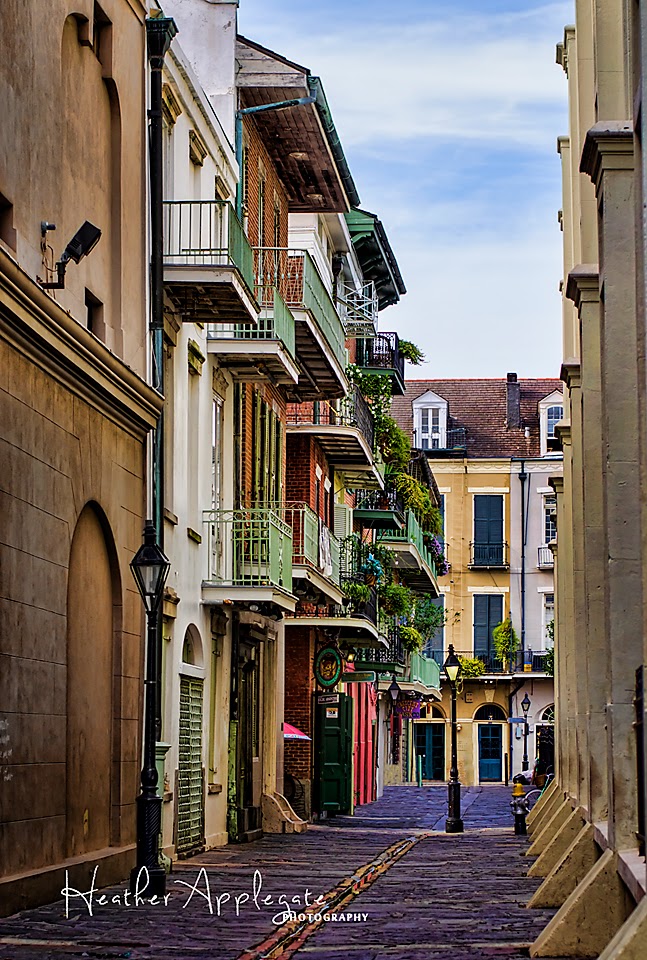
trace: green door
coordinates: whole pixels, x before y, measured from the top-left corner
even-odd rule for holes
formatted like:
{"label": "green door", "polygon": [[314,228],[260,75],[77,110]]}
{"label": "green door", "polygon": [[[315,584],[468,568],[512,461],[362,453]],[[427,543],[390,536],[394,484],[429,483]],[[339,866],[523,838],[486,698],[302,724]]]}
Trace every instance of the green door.
{"label": "green door", "polygon": [[315,774],[317,793],[316,800],[318,812],[331,814],[342,813],[350,813],[352,793],[352,735],[353,729],[352,698],[340,693],[338,703],[316,703],[316,725],[315,732],[317,760]]}
{"label": "green door", "polygon": [[416,753],[422,756],[423,760],[422,767],[423,779],[441,781],[445,779],[445,727],[444,723],[420,723],[415,725],[416,735]]}
{"label": "green door", "polygon": [[202,764],[202,714],[203,680],[184,677],[180,677],[179,759],[178,767],[177,854],[186,854],[194,852],[204,846],[204,774]]}

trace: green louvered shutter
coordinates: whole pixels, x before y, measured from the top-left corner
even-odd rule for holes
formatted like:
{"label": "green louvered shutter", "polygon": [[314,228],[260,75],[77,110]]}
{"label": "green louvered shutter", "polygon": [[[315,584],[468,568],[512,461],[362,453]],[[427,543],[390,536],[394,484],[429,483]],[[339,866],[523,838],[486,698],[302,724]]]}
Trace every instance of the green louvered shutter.
{"label": "green louvered shutter", "polygon": [[181,677],[180,682],[179,766],[178,777],[177,853],[187,853],[204,846],[204,779],[202,763],[202,720],[203,680]]}

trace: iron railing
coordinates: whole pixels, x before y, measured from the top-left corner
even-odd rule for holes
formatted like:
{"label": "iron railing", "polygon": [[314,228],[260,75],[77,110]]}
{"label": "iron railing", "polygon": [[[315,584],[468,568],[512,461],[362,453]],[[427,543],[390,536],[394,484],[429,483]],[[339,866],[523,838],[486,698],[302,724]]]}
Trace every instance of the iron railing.
{"label": "iron railing", "polygon": [[409,509],[406,512],[406,525],[402,530],[396,531],[386,530],[382,531],[378,531],[378,539],[384,543],[405,541],[415,546],[419,554],[424,561],[430,568],[435,579],[436,575],[436,567],[434,559],[424,540],[425,536],[418,520],[413,511]]}
{"label": "iron railing", "polygon": [[368,492],[360,491],[355,491],[355,510],[362,510],[389,511],[400,515],[404,518],[405,509],[403,500],[397,491],[392,487],[387,486],[384,490],[377,490]]}
{"label": "iron railing", "polygon": [[206,534],[208,566],[206,580],[222,586],[275,586],[292,591],[292,529],[276,512],[268,508],[256,507],[242,510],[211,510],[203,512],[203,522]]}
{"label": "iron railing", "polygon": [[347,337],[357,337],[372,338],[377,334],[378,314],[379,306],[377,294],[374,282],[370,281],[362,286],[359,290],[347,283],[340,283],[337,290],[338,309]]}
{"label": "iron railing", "polygon": [[462,427],[448,430],[444,428],[439,428],[437,432],[431,433],[429,436],[421,437],[419,445],[417,438],[418,431],[414,430],[414,445],[426,450],[445,450],[462,449],[466,448],[466,429]]}
{"label": "iron railing", "polygon": [[209,266],[213,267],[236,266],[251,292],[254,288],[254,268],[253,253],[232,205],[227,201],[213,200],[193,201],[165,201],[164,206],[164,264],[171,265]]}
{"label": "iron railing", "polygon": [[257,290],[257,298],[261,306],[261,311],[256,325],[233,323],[226,323],[210,324],[208,328],[208,338],[215,340],[260,341],[280,341],[294,360],[295,356],[295,319],[278,291],[274,288],[270,293]]}
{"label": "iron railing", "polygon": [[292,531],[293,552],[292,557],[293,565],[310,565],[318,570],[331,581],[338,585],[340,581],[340,543],[338,539],[311,508],[303,502],[271,503],[272,509],[289,525]]}
{"label": "iron railing", "polygon": [[438,689],[440,685],[440,668],[438,663],[424,654],[415,652],[411,654],[410,660],[409,675],[411,682],[419,682],[428,687]]}
{"label": "iron railing", "polygon": [[358,651],[357,660],[363,664],[375,664],[379,672],[387,672],[389,667],[393,668],[397,667],[404,668],[406,661],[406,654],[401,641],[399,626],[392,622],[388,625],[381,622],[380,627],[380,632],[388,641],[388,648],[365,649]]}
{"label": "iron railing", "polygon": [[405,377],[405,361],[400,351],[398,334],[394,332],[380,332],[375,337],[357,340],[356,363],[359,367],[389,371],[394,370],[403,382]]}
{"label": "iron railing", "polygon": [[[504,674],[528,672],[533,673],[545,673],[545,663],[548,652],[547,650],[537,651],[528,650],[515,652],[509,660],[500,660],[493,651],[455,651],[458,658],[477,659],[481,661],[484,668],[483,672],[489,674]],[[446,654],[442,649],[432,650],[426,649],[426,656],[433,660],[441,666],[445,662]]]}
{"label": "iron railing", "polygon": [[509,566],[508,553],[508,546],[507,542],[488,543],[470,542],[470,566],[475,567],[494,568],[504,568]]}
{"label": "iron railing", "polygon": [[538,568],[554,568],[554,558],[553,553],[549,546],[543,545],[538,548]]}
{"label": "iron railing", "polygon": [[348,395],[340,400],[332,401],[314,401],[297,404],[288,404],[287,415],[287,424],[291,426],[306,425],[320,425],[326,427],[340,426],[357,428],[363,435],[372,451],[375,444],[375,428],[373,416],[366,400],[357,386],[353,384]]}
{"label": "iron railing", "polygon": [[276,247],[255,247],[254,252],[254,270],[256,286],[261,287],[272,286],[277,288],[286,304],[293,309],[307,310],[314,319],[329,347],[340,365],[345,369],[345,338],[344,329],[331,295],[318,272],[314,262],[307,251]]}

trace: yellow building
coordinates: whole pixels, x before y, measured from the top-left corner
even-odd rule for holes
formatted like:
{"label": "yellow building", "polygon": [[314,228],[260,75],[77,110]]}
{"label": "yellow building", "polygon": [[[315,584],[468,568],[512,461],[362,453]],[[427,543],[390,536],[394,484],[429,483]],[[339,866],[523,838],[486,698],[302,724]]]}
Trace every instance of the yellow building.
{"label": "yellow building", "polygon": [[[549,476],[559,470],[561,457],[554,452],[554,425],[562,416],[561,384],[555,380],[518,380],[515,373],[505,379],[408,381],[405,395],[393,401],[393,414],[418,449],[424,450],[437,483],[443,509],[445,553],[450,571],[438,581],[447,622],[430,642],[427,651],[442,665],[450,643],[462,659],[463,681],[458,703],[458,755],[460,780],[465,784],[506,782],[513,775],[532,766],[537,755],[545,767],[552,765],[554,696],[547,658],[553,614],[552,552],[546,546],[554,534],[554,494],[547,484]],[[443,702],[426,708],[416,726],[415,749],[423,758],[423,776],[430,780],[447,780],[449,767],[449,686],[443,686]],[[509,617],[520,641],[509,657],[502,659],[493,639],[493,628]],[[529,697],[528,728],[518,722],[523,716],[520,702]]]}

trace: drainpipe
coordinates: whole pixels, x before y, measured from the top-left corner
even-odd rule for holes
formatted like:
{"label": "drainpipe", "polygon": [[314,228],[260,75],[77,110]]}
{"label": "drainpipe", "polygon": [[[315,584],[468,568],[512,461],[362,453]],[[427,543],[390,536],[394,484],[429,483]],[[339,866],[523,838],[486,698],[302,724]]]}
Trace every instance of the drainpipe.
{"label": "drainpipe", "polygon": [[[512,718],[513,714],[513,698],[521,688],[525,685],[526,681],[525,678],[517,683],[513,690],[509,693],[508,700],[508,708],[509,718]],[[514,741],[513,730],[513,724],[509,724],[510,729],[509,734],[509,740],[510,748],[509,752],[510,758],[510,763],[509,774],[511,778],[513,775],[513,745]],[[506,787],[508,784],[506,780]]]}
{"label": "drainpipe", "polygon": [[528,476],[525,470],[525,460],[522,459],[519,477],[521,488],[521,581],[520,585],[521,603],[521,646],[525,661],[525,610],[526,592],[525,588],[526,548],[526,503],[525,499],[526,493],[525,483]]}
{"label": "drainpipe", "polygon": [[[149,327],[152,337],[152,385],[160,394],[164,394],[163,355],[163,220],[162,75],[164,58],[177,31],[177,27],[173,19],[160,17],[146,20],[147,52],[150,70],[149,151],[150,217],[151,254],[150,273],[150,290],[151,306]],[[152,465],[152,513],[158,546],[162,549],[164,544],[163,511],[164,414],[162,409],[153,436]],[[157,740],[161,739],[161,698],[158,693],[155,723]],[[163,618],[159,615],[157,625],[158,652],[162,649]],[[161,686],[162,656],[157,656],[157,678],[158,692]]]}
{"label": "drainpipe", "polygon": [[243,142],[243,116],[273,110],[287,109],[287,108],[315,103],[316,96],[298,98],[240,109],[236,112],[235,121],[235,150],[239,173],[236,195],[236,211],[238,218],[242,223],[242,176]]}

